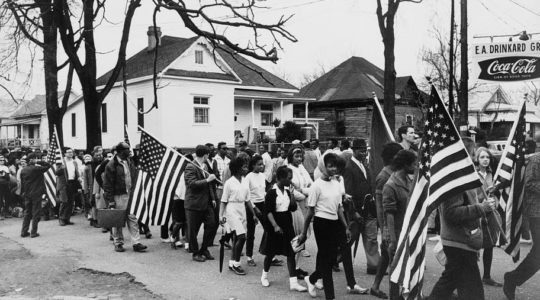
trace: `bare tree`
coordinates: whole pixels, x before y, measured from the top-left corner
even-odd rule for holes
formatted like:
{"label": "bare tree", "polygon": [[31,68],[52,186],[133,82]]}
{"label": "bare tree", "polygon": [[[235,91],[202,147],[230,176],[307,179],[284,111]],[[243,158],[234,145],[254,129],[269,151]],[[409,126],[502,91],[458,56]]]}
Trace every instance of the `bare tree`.
{"label": "bare tree", "polygon": [[[71,88],[73,72],[72,65],[65,63],[58,66],[57,57],[57,26],[52,9],[52,0],[18,1],[6,0],[0,7],[0,17],[8,28],[14,28],[10,35],[13,42],[12,48],[7,51],[14,51],[12,58],[17,69],[18,65],[19,48],[22,43],[27,42],[35,47],[41,48],[43,53],[44,72],[46,97],[46,107],[50,137],[56,126],[61,144],[63,139],[62,126],[62,120],[66,110]],[[69,65],[68,76],[64,94],[60,105],[58,102],[58,72],[67,65]],[[30,71],[35,60],[35,55],[32,55],[30,61]]]}
{"label": "bare tree", "polygon": [[302,76],[299,86],[299,88],[302,88],[306,86],[310,83],[321,77],[327,73],[325,66],[321,63],[318,63],[318,67],[315,69],[310,73],[304,73]]}
{"label": "bare tree", "polygon": [[534,81],[531,81],[526,83],[526,98],[529,103],[533,103],[537,107],[540,102],[540,89]]}

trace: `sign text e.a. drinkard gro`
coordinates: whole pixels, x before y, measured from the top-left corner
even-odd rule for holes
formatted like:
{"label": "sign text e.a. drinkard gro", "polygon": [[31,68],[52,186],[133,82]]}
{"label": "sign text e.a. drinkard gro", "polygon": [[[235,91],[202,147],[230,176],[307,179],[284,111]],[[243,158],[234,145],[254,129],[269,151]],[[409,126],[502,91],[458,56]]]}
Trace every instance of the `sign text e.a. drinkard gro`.
{"label": "sign text e.a. drinkard gro", "polygon": [[478,73],[478,79],[490,81],[514,81],[531,80],[536,78],[540,78],[540,41],[520,41],[516,42],[493,43],[487,44],[478,44],[473,46],[473,56],[476,61],[476,65],[479,70],[475,73]]}

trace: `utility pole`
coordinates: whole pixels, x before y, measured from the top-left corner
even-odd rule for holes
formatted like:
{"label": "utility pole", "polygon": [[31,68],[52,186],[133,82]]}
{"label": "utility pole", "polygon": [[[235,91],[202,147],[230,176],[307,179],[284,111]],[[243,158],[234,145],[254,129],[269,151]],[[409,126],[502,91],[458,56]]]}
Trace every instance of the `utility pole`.
{"label": "utility pole", "polygon": [[454,9],[454,0],[451,0],[451,4],[450,39],[449,62],[450,65],[449,68],[449,110],[450,117],[453,118],[454,116],[454,99],[453,95],[454,67],[454,20],[455,16]]}
{"label": "utility pole", "polygon": [[461,0],[461,69],[460,88],[458,101],[460,109],[460,121],[459,123],[460,127],[459,129],[462,134],[466,135],[468,128],[467,126],[468,122],[468,57],[467,26],[468,28],[467,19],[467,0]]}

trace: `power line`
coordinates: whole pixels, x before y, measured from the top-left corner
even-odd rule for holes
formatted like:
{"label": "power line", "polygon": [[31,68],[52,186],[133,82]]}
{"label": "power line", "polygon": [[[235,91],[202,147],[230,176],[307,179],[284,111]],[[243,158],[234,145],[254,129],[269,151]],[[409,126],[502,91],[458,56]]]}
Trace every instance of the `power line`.
{"label": "power line", "polygon": [[497,15],[489,8],[484,4],[482,0],[479,0],[479,3],[491,14],[505,24],[512,27],[516,30],[518,30],[519,29],[512,25],[511,25],[503,19]]}
{"label": "power line", "polygon": [[511,2],[525,10],[537,16],[540,16],[540,14],[536,12],[535,12],[519,3],[513,0],[508,0]]}

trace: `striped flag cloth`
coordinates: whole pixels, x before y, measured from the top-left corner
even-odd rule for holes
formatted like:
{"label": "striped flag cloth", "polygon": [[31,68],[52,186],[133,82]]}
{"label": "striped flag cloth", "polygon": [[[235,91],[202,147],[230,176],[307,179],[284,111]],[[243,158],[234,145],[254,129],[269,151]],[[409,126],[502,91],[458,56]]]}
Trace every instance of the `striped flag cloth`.
{"label": "striped flag cloth", "polygon": [[139,160],[140,164],[137,179],[130,203],[130,213],[135,215],[142,223],[153,225],[163,225],[167,224],[170,217],[169,207],[181,178],[188,160],[183,156],[169,147],[166,147],[145,131],[141,131],[140,153]]}
{"label": "striped flag cloth", "polygon": [[526,105],[524,101],[518,114],[518,118],[514,123],[494,177],[495,186],[503,187],[499,200],[500,206],[504,212],[506,222],[504,226],[506,239],[508,243],[504,251],[512,256],[514,262],[519,261],[520,251],[520,243],[522,220],[522,207],[524,191],[524,178],[526,123],[525,119],[526,109]]}
{"label": "striped flag cloth", "polygon": [[435,88],[432,85],[431,96],[420,153],[420,167],[418,177],[407,207],[406,213],[397,248],[391,267],[391,281],[403,287],[403,296],[408,299],[420,299],[422,295],[422,288],[425,266],[425,247],[427,235],[427,223],[429,215],[444,201],[452,196],[473,188],[480,187],[482,184],[478,175],[455,126]]}
{"label": "striped flag cloth", "polygon": [[44,175],[45,184],[46,188],[46,193],[49,200],[55,207],[56,205],[56,173],[55,175],[56,168],[55,166],[57,162],[61,162],[62,158],[60,149],[58,145],[58,141],[56,135],[56,130],[55,130],[50,140],[48,152],[46,159],[51,166],[47,172]]}

